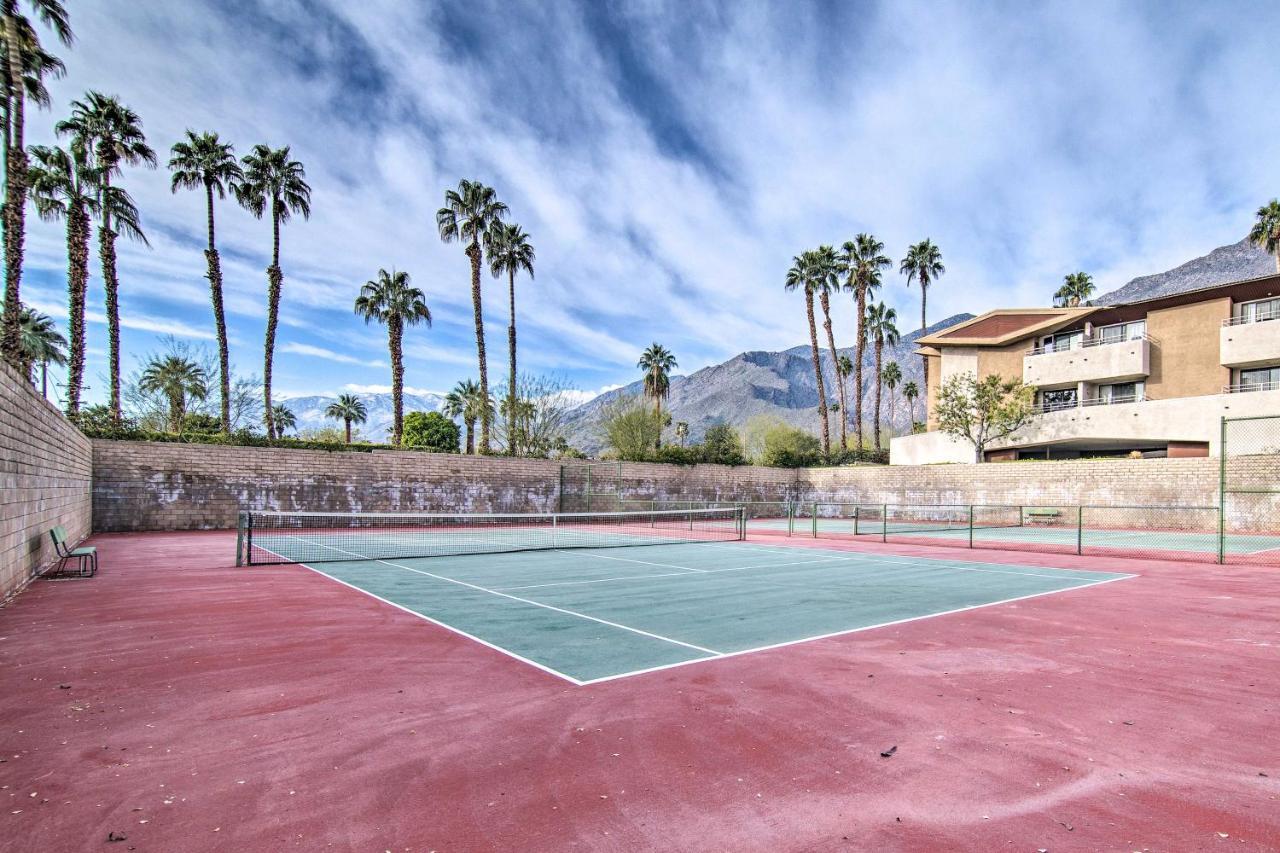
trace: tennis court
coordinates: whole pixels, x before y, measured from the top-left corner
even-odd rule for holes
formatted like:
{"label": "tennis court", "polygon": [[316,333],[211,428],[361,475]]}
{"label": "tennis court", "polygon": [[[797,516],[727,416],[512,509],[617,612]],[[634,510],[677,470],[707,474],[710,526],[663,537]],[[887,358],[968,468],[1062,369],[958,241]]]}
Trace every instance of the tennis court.
{"label": "tennis court", "polygon": [[579,685],[986,606],[1131,578],[1132,574],[954,561],[748,543],[742,540],[743,518],[737,509],[687,511],[503,516],[258,514],[246,520],[245,542],[251,562],[298,562],[325,576]]}

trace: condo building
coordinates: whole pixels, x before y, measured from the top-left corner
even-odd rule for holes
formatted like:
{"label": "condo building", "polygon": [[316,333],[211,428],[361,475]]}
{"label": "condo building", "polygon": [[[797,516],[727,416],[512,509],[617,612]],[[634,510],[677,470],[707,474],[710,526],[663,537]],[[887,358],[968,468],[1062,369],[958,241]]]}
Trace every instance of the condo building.
{"label": "condo building", "polygon": [[1221,418],[1280,414],[1280,274],[1125,303],[1079,307],[995,310],[919,339],[917,353],[928,359],[928,418],[926,432],[891,439],[891,464],[922,464],[975,461],[972,445],[939,432],[934,414],[939,388],[958,373],[1017,377],[1035,389],[1037,414],[1027,426],[985,450],[988,461],[1142,455],[1177,457],[1217,455]]}

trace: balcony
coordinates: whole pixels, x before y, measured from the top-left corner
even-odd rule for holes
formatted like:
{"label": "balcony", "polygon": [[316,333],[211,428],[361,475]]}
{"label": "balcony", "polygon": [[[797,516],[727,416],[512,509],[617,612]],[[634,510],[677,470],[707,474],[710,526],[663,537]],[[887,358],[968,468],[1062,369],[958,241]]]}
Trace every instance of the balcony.
{"label": "balcony", "polygon": [[1280,381],[1269,381],[1267,382],[1258,382],[1244,383],[1228,385],[1223,387],[1223,394],[1234,394],[1280,390]]}
{"label": "balcony", "polygon": [[1280,361],[1280,321],[1280,312],[1261,312],[1252,316],[1231,318],[1224,321],[1220,332],[1220,360],[1222,365],[1235,368],[1246,368],[1262,366]]}
{"label": "balcony", "polygon": [[1024,383],[1041,388],[1065,388],[1083,382],[1106,384],[1144,379],[1149,373],[1151,339],[1145,335],[1130,339],[1113,341],[1098,339],[1088,339],[1067,350],[1036,348],[1029,351],[1024,358]]}
{"label": "balcony", "polygon": [[1152,399],[1143,393],[1138,394],[1118,395],[1107,397],[1086,398],[1076,401],[1043,401],[1036,407],[1039,413],[1044,414],[1080,408],[1090,408],[1100,406],[1121,405],[1144,402]]}

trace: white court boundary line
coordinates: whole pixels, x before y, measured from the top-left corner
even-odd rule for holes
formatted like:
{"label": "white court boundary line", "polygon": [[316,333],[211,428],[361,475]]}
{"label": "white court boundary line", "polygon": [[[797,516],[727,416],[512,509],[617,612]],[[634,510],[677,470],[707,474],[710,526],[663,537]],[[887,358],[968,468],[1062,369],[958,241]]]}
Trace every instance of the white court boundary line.
{"label": "white court boundary line", "polygon": [[[617,673],[592,679],[578,679],[462,630],[335,577],[308,564],[297,564],[319,575],[496,651],[581,687],[599,684],[634,676],[781,648],[990,607],[1059,594],[1139,577],[1135,574],[1123,574],[1099,580],[1058,575],[1035,575],[1041,577],[1082,581],[1076,585],[900,619],[727,652],[715,651],[605,620],[416,569],[382,560],[372,561],[536,606],[576,616],[603,624],[709,653],[710,656]],[[854,560],[874,557],[873,562],[916,564],[911,561],[887,559],[872,555],[855,555],[851,557],[838,557],[833,560]],[[737,545],[740,549],[776,553],[785,546],[754,547],[747,545]],[[328,549],[367,559],[355,553],[325,545]],[[733,546],[737,543],[707,542],[698,544]],[[843,553],[834,549],[812,549],[827,553]],[[284,559],[282,555],[263,547],[262,549]],[[666,576],[686,576],[688,573],[672,573]],[[995,571],[1000,574],[1021,574],[1025,573]]]}

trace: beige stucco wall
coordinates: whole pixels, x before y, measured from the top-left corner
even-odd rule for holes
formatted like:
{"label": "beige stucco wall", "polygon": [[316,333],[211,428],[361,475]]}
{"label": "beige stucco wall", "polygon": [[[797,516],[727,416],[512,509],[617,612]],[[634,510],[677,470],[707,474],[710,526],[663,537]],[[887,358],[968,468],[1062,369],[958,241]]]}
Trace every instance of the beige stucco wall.
{"label": "beige stucco wall", "polygon": [[1231,301],[1226,297],[1150,312],[1147,316],[1147,334],[1156,341],[1151,350],[1150,367],[1146,390],[1148,396],[1156,400],[1219,394],[1223,386],[1229,384],[1229,370],[1221,364],[1219,328],[1222,320],[1230,317]]}
{"label": "beige stucco wall", "polygon": [[1117,343],[1078,348],[1062,352],[1043,353],[1024,357],[1021,374],[1024,382],[1041,388],[1066,388],[1082,382],[1099,383],[1121,382],[1142,379],[1148,375],[1151,348],[1147,340],[1131,340]]}
{"label": "beige stucco wall", "polygon": [[1224,366],[1240,368],[1256,367],[1280,362],[1280,322],[1269,321],[1258,323],[1248,323],[1232,326],[1222,326],[1220,333],[1220,361]]}
{"label": "beige stucco wall", "polygon": [[982,378],[994,374],[1009,379],[1016,379],[1022,376],[1024,355],[1032,345],[1028,340],[1024,339],[1002,347],[982,348],[978,354],[978,377]]}

